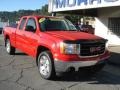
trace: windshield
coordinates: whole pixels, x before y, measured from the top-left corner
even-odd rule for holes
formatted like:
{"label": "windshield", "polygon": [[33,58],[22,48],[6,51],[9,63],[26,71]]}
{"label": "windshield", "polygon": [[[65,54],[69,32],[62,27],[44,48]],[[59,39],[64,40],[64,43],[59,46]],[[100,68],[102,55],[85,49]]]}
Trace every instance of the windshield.
{"label": "windshield", "polygon": [[69,20],[61,18],[40,18],[39,21],[40,29],[41,27],[42,31],[62,31],[65,30],[63,31],[77,30],[75,27]]}

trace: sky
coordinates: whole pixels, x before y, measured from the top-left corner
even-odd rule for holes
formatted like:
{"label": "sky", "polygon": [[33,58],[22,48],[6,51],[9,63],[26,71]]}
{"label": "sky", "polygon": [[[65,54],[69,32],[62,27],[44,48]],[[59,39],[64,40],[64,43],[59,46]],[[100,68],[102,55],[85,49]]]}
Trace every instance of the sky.
{"label": "sky", "polygon": [[0,0],[0,11],[17,11],[22,9],[26,10],[30,10],[41,9],[43,5],[44,6],[46,4],[48,4],[48,0]]}

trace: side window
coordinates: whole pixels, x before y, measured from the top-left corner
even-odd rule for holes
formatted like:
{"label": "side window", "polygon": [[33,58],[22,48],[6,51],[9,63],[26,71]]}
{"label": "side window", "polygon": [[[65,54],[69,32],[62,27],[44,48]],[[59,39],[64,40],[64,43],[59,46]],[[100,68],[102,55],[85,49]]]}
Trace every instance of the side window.
{"label": "side window", "polygon": [[19,27],[19,30],[22,30],[26,21],[26,18],[23,18]]}
{"label": "side window", "polygon": [[31,18],[29,19],[28,20],[28,21],[26,25],[26,31],[35,32],[36,30],[36,24],[35,19]]}

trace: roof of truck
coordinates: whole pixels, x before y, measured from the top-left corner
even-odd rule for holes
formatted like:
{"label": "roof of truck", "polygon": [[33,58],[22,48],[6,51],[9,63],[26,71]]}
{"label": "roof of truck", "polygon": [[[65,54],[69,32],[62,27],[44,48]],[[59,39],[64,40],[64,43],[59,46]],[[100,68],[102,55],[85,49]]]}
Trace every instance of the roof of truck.
{"label": "roof of truck", "polygon": [[23,19],[25,17],[29,18],[30,17],[43,18],[51,18],[49,17],[54,18],[61,18],[63,17],[52,16],[48,16],[36,15],[30,15],[28,16],[23,16]]}

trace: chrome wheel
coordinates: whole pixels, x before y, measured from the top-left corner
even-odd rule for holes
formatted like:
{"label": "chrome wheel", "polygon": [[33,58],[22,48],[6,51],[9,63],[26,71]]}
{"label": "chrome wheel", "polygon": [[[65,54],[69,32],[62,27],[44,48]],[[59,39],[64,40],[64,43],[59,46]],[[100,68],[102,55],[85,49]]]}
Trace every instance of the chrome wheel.
{"label": "chrome wheel", "polygon": [[12,47],[9,39],[6,39],[5,45],[7,53],[11,55],[14,55],[15,53],[15,49],[13,46]]}
{"label": "chrome wheel", "polygon": [[50,71],[50,67],[49,58],[46,56],[44,55],[40,57],[40,61],[39,70],[42,75],[47,76],[48,75]]}
{"label": "chrome wheel", "polygon": [[38,63],[38,66],[39,72],[42,78],[47,79],[53,79],[54,78],[56,73],[55,72],[54,64],[52,54],[50,51],[44,51],[40,53],[39,54],[37,59]]}
{"label": "chrome wheel", "polygon": [[11,48],[9,40],[7,40],[6,47],[7,52],[10,53],[10,46]]}

